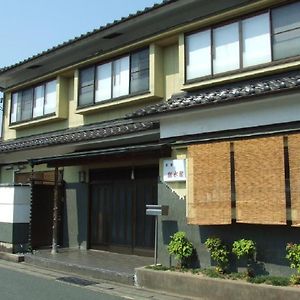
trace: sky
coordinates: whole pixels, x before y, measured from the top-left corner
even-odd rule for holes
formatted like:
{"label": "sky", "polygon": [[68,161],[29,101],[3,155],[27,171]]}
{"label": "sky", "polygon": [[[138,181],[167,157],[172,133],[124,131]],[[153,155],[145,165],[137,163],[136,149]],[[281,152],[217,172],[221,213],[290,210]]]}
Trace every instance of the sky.
{"label": "sky", "polygon": [[[8,0],[10,1],[0,0],[1,13],[0,22],[0,68],[9,66],[41,52],[68,40],[81,35],[115,20],[119,19],[144,8],[152,6],[156,3],[161,3],[163,0],[56,0]],[[0,112],[0,124],[2,116]]]}

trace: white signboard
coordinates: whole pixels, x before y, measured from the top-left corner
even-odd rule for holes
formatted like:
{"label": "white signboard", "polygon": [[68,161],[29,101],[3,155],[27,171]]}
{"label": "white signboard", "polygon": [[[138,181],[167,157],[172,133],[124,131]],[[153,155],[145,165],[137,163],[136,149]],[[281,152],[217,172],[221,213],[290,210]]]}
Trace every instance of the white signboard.
{"label": "white signboard", "polygon": [[176,160],[164,160],[163,176],[163,180],[166,182],[185,181],[186,181],[186,160],[184,159],[178,159]]}

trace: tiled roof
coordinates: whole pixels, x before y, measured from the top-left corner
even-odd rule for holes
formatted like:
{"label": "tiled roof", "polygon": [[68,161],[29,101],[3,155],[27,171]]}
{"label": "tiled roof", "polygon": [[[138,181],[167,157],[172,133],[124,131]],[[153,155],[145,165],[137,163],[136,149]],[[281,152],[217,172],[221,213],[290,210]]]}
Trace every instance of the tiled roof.
{"label": "tiled roof", "polygon": [[0,68],[0,73],[4,72],[18,66],[28,62],[41,56],[48,54],[66,46],[70,45],[80,40],[82,40],[88,37],[110,28],[137,17],[152,11],[168,4],[178,1],[179,0],[165,0],[159,4],[155,4],[151,7],[147,7],[132,14],[130,14],[126,17],[122,17],[122,18],[118,20],[114,20],[114,21],[91,31],[74,38],[62,43],[57,45],[42,52],[32,56],[15,64],[6,67]]}
{"label": "tiled roof", "polygon": [[224,86],[204,91],[204,90],[191,94],[187,94],[183,96],[173,97],[167,101],[162,102],[152,105],[147,106],[132,113],[126,116],[130,118],[148,116],[191,108],[195,108],[197,107],[239,101],[246,98],[254,98],[261,95],[265,95],[286,90],[290,90],[300,88],[300,72],[282,75],[277,77],[264,78],[237,84],[230,86]]}
{"label": "tiled roof", "polygon": [[85,141],[95,140],[100,138],[104,138],[129,134],[158,128],[159,127],[158,123],[152,122],[133,122],[129,120],[126,121],[122,120],[113,121],[90,125],[81,126],[81,127],[63,130],[46,134],[30,136],[30,137],[19,138],[12,141],[4,142],[0,143],[0,153],[14,152],[14,151],[37,148],[55,145],[67,144]]}

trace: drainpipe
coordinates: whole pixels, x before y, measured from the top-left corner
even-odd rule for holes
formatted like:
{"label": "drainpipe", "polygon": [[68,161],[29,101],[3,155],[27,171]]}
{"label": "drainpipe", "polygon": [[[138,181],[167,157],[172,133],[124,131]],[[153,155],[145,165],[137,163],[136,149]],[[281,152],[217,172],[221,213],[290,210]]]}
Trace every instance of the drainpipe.
{"label": "drainpipe", "polygon": [[58,230],[58,167],[55,167],[55,178],[54,195],[53,214],[53,226],[52,245],[52,249],[51,254],[56,254],[57,252],[57,248]]}

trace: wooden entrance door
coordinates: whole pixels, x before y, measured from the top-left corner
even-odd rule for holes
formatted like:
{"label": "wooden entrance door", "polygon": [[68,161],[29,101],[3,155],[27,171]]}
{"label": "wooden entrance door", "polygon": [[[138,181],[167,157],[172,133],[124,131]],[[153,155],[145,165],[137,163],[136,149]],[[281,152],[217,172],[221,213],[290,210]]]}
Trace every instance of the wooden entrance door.
{"label": "wooden entrance door", "polygon": [[135,170],[135,179],[130,179],[131,175],[131,169],[123,169],[96,172],[91,175],[92,182],[91,187],[91,226],[90,230],[91,236],[91,248],[95,248],[132,253],[137,253],[142,252],[152,254],[154,246],[154,221],[152,217],[146,216],[145,211],[146,204],[157,204],[157,178],[158,172],[157,168],[141,168]]}
{"label": "wooden entrance door", "polygon": [[[53,210],[54,196],[54,185],[38,184],[33,184],[32,189],[32,196],[31,219],[31,245],[33,249],[43,248],[46,247],[50,247],[52,243]],[[58,242],[61,246],[62,238],[62,221],[60,217],[58,225],[59,225],[59,233]],[[60,186],[59,191],[59,210],[63,209],[62,208],[61,201],[62,189]]]}

